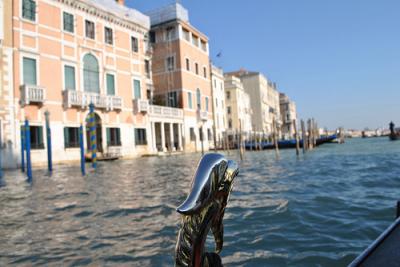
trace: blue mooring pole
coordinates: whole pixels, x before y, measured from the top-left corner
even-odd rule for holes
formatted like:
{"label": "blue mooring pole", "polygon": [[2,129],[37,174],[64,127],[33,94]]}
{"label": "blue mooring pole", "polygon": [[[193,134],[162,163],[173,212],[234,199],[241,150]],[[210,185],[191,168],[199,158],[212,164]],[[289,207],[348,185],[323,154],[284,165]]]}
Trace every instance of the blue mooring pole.
{"label": "blue mooring pole", "polygon": [[21,132],[20,130],[21,138],[21,171],[24,172],[25,172],[25,126],[23,125],[21,125]]}
{"label": "blue mooring pole", "polygon": [[92,102],[89,106],[90,110],[89,122],[90,128],[90,143],[92,155],[92,166],[95,170],[96,169],[97,163],[97,158],[96,151],[97,153],[96,134],[96,127],[94,109],[94,105]]}
{"label": "blue mooring pole", "polygon": [[27,120],[25,120],[25,135],[26,153],[26,158],[27,170],[28,182],[31,182],[32,180],[32,176],[31,161],[31,157],[30,153],[31,147],[30,132],[29,121]]}
{"label": "blue mooring pole", "polygon": [[47,144],[47,148],[48,166],[48,170],[50,174],[51,174],[53,170],[52,161],[52,151],[51,132],[49,119],[49,115],[50,115],[49,111],[47,111],[43,114],[45,114],[46,130]]}
{"label": "blue mooring pole", "polygon": [[83,132],[83,127],[84,126],[80,125],[79,132],[79,141],[80,147],[81,165],[81,170],[83,177],[85,174],[85,156],[84,149]]}

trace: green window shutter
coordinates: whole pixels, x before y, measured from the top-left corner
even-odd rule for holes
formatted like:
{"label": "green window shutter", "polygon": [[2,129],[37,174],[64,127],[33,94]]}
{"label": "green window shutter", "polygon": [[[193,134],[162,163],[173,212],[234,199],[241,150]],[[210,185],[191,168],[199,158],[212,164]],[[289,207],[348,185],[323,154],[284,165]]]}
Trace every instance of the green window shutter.
{"label": "green window shutter", "polygon": [[40,126],[38,128],[38,141],[39,147],[44,147],[43,136],[43,128],[44,127]]}
{"label": "green window shutter", "polygon": [[193,109],[192,108],[192,93],[190,92],[188,92],[188,98],[189,108]]}
{"label": "green window shutter", "polygon": [[115,80],[114,75],[110,74],[108,74],[106,75],[107,89],[107,94],[110,95],[115,95]]}
{"label": "green window shutter", "polygon": [[121,145],[121,137],[120,128],[117,128],[117,144],[120,145]]}
{"label": "green window shutter", "polygon": [[134,80],[134,98],[136,99],[140,99],[141,97],[141,85],[139,80]]}
{"label": "green window shutter", "polygon": [[64,66],[64,70],[65,88],[63,89],[70,90],[75,90],[75,68],[71,66]]}
{"label": "green window shutter", "polygon": [[210,110],[209,109],[209,101],[208,97],[205,98],[206,104],[206,111]]}
{"label": "green window shutter", "polygon": [[138,145],[139,138],[138,133],[138,129],[134,129],[135,139],[135,144]]}
{"label": "green window shutter", "polygon": [[69,143],[69,132],[67,127],[64,127],[64,147],[67,148]]}
{"label": "green window shutter", "polygon": [[63,12],[63,27],[64,31],[67,31],[73,33],[74,31],[74,22],[73,15],[65,12]]}
{"label": "green window shutter", "polygon": [[110,146],[111,141],[111,137],[110,128],[106,128],[106,132],[107,142],[107,146]]}
{"label": "green window shutter", "polygon": [[24,57],[23,60],[23,80],[24,84],[35,85],[37,85],[37,81],[36,79],[37,75],[36,70],[36,61],[35,59],[27,58]]}
{"label": "green window shutter", "polygon": [[36,17],[36,5],[35,1],[31,0],[23,0],[22,5],[22,14],[23,18],[33,21],[35,21]]}
{"label": "green window shutter", "polygon": [[84,68],[83,66],[84,82],[84,90],[87,92],[93,92],[98,93],[100,92],[99,81],[99,67],[97,59],[92,55],[88,54],[84,56],[83,60]]}

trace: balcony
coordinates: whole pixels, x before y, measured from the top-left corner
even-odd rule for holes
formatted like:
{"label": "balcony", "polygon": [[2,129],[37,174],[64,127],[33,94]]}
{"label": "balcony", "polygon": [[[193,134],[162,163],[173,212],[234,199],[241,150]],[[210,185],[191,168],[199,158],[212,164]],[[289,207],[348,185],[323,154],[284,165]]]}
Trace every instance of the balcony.
{"label": "balcony", "polygon": [[39,104],[43,104],[45,99],[45,88],[35,85],[23,85],[20,87],[21,93],[21,104],[22,106],[27,105],[34,103]]}
{"label": "balcony", "polygon": [[153,105],[149,105],[149,110],[148,112],[150,116],[154,116],[163,118],[182,119],[183,119],[183,110],[178,108],[174,108],[162,106]]}
{"label": "balcony", "polygon": [[134,112],[135,114],[140,113],[147,113],[149,110],[149,101],[144,99],[134,99],[133,102]]}
{"label": "balcony", "polygon": [[102,95],[95,93],[84,92],[71,90],[66,90],[63,92],[64,98],[64,105],[69,108],[72,107],[79,107],[83,109],[88,108],[89,104],[92,103],[94,104],[95,108],[110,110],[122,110],[122,98],[117,96]]}
{"label": "balcony", "polygon": [[209,112],[205,111],[198,110],[197,113],[199,120],[203,121],[207,121],[208,119],[208,113]]}

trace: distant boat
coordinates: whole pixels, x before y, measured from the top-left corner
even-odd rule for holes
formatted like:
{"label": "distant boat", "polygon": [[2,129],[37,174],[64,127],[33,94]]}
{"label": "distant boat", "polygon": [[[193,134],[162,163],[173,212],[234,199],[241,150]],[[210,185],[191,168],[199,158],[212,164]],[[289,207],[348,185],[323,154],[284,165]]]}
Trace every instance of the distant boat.
{"label": "distant boat", "polygon": [[390,122],[389,126],[390,130],[389,139],[393,141],[398,140],[400,140],[400,128],[395,128],[395,124],[392,122]]}
{"label": "distant boat", "polygon": [[[254,150],[258,148],[259,146],[263,150],[270,149],[274,149],[275,147],[274,143],[264,141],[260,143],[252,141],[253,142],[245,142],[245,149],[248,150]],[[278,141],[278,145],[279,149],[285,149],[296,148],[296,142],[295,138],[290,140],[284,140]],[[322,144],[331,142],[337,138],[336,134],[332,135],[326,136],[316,139],[316,146],[322,145]],[[304,146],[303,145],[303,140],[299,140],[300,147]]]}

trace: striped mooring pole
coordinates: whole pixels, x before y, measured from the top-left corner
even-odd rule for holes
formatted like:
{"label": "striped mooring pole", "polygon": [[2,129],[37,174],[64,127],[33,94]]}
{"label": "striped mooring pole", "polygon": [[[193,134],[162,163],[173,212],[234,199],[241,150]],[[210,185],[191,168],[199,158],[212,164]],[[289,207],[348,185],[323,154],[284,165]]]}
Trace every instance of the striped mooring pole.
{"label": "striped mooring pole", "polygon": [[21,137],[21,171],[24,172],[25,172],[25,126],[23,125],[21,125],[21,129],[20,133]]}
{"label": "striped mooring pole", "polygon": [[97,165],[97,157],[96,153],[97,149],[96,142],[96,126],[94,110],[94,105],[92,102],[89,106],[90,110],[89,122],[90,128],[90,143],[92,155],[92,167],[95,169]]}
{"label": "striped mooring pole", "polygon": [[45,114],[46,130],[47,146],[48,168],[48,170],[51,175],[53,169],[52,164],[52,151],[51,132],[49,119],[49,115],[50,115],[49,111],[47,111],[43,114]]}
{"label": "striped mooring pole", "polygon": [[83,132],[83,127],[84,126],[80,125],[79,132],[79,141],[80,147],[81,165],[81,169],[82,175],[85,175],[85,154],[84,149]]}
{"label": "striped mooring pole", "polygon": [[27,120],[25,120],[25,136],[26,154],[27,173],[28,178],[28,182],[31,182],[32,180],[32,176],[31,161],[31,157],[30,153],[31,147],[30,132],[29,121]]}

